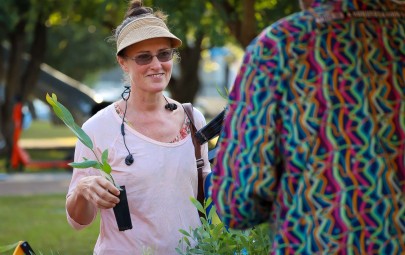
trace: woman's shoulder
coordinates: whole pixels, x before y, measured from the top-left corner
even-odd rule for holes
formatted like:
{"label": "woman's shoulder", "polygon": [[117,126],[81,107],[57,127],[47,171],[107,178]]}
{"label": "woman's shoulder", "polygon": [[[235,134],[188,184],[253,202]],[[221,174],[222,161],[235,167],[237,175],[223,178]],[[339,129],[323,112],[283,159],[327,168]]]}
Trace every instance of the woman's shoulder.
{"label": "woman's shoulder", "polygon": [[199,120],[204,119],[205,121],[205,117],[201,111],[197,108],[193,106],[193,112],[194,118],[195,120]]}
{"label": "woman's shoulder", "polygon": [[97,129],[101,128],[107,124],[105,123],[108,123],[115,122],[115,118],[113,114],[114,112],[114,106],[115,105],[111,104],[100,110],[92,116],[86,121],[84,122],[83,127],[84,129],[88,129],[97,128]]}
{"label": "woman's shoulder", "polygon": [[200,129],[206,125],[206,121],[205,117],[201,111],[197,108],[193,106],[193,115],[194,123],[197,129]]}

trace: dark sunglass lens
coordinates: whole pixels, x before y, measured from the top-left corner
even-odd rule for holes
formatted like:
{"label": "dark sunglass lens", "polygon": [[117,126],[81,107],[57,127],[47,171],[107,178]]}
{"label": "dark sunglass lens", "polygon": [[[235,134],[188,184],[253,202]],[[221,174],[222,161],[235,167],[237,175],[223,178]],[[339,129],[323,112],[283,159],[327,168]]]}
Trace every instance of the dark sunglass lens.
{"label": "dark sunglass lens", "polygon": [[137,62],[139,65],[143,65],[148,64],[150,63],[153,57],[151,54],[141,54],[135,57],[136,64]]}
{"label": "dark sunglass lens", "polygon": [[172,59],[173,55],[173,50],[169,49],[171,50],[166,50],[158,53],[157,56],[158,60],[162,62],[166,62]]}

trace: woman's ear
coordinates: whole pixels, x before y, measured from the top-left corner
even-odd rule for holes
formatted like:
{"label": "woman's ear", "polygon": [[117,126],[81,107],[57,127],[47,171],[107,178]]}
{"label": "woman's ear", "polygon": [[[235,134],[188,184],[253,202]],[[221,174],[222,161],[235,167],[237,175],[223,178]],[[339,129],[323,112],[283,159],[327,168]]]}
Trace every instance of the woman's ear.
{"label": "woman's ear", "polygon": [[121,68],[124,72],[128,72],[128,69],[127,64],[124,58],[119,56],[115,57],[117,58],[117,62],[118,62]]}

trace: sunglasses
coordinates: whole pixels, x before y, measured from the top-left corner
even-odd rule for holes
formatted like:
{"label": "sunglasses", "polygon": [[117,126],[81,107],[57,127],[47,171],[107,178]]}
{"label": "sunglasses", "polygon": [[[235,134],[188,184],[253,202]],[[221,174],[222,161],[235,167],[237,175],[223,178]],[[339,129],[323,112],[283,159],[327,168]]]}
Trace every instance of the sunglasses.
{"label": "sunglasses", "polygon": [[153,55],[149,53],[144,53],[131,57],[126,56],[126,58],[127,58],[134,61],[139,65],[145,65],[150,64],[155,56],[156,56],[159,61],[162,62],[166,62],[172,59],[174,54],[174,49],[167,49],[160,51],[155,55]]}

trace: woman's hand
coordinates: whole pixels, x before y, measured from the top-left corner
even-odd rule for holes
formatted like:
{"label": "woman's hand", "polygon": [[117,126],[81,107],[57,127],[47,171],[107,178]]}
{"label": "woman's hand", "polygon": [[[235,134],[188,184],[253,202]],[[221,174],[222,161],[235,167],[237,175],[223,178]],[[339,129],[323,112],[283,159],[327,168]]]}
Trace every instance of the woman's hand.
{"label": "woman's hand", "polygon": [[81,179],[78,184],[75,192],[78,196],[82,196],[83,198],[91,203],[96,207],[102,209],[109,209],[115,207],[116,204],[119,203],[119,197],[120,191],[110,182],[101,176],[89,176]]}

